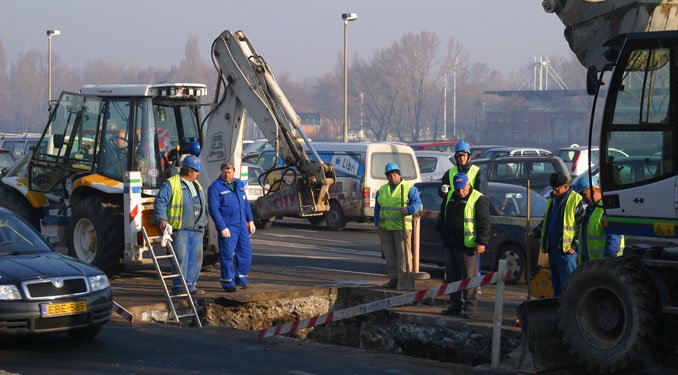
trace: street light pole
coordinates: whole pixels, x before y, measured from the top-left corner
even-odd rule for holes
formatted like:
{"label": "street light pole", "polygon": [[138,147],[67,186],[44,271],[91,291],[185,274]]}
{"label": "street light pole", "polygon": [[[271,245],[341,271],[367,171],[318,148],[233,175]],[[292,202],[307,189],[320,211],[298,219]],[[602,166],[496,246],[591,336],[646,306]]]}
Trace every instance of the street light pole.
{"label": "street light pole", "polygon": [[443,98],[443,121],[442,140],[446,140],[447,136],[447,130],[446,132],[447,124],[447,85],[448,69],[446,66],[444,73],[444,77]]}
{"label": "street light pole", "polygon": [[347,100],[348,78],[348,59],[347,50],[348,46],[347,37],[347,26],[349,21],[353,21],[357,19],[357,13],[343,13],[342,18],[344,21],[344,76],[343,99],[343,142],[348,142],[348,130],[347,107]]}
{"label": "street light pole", "polygon": [[52,36],[60,35],[60,30],[55,29],[51,30],[47,30],[46,34],[48,38],[48,80],[47,92],[48,98],[48,110],[50,105],[51,100],[51,96],[52,90],[51,91],[52,81],[51,73],[52,59],[51,48]]}

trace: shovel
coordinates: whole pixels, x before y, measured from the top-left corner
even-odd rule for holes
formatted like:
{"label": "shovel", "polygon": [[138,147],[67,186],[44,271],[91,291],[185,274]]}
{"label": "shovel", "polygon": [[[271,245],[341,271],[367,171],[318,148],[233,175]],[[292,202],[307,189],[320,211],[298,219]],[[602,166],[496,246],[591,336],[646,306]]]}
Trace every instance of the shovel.
{"label": "shovel", "polygon": [[[405,252],[403,255],[405,261],[407,272],[401,273],[399,276],[397,286],[397,290],[402,290],[411,291],[415,290],[415,274],[412,269],[409,263],[409,253]],[[406,249],[407,233],[405,223],[405,217],[406,216],[402,215],[402,233],[403,249]],[[401,185],[401,207],[406,207],[405,202],[404,194],[404,190]]]}

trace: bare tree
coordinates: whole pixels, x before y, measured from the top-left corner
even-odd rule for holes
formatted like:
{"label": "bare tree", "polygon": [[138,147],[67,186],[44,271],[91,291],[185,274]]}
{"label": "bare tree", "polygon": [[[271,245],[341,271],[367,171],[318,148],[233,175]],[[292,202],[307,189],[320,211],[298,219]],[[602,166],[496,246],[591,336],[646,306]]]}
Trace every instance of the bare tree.
{"label": "bare tree", "polygon": [[46,87],[46,58],[44,54],[36,50],[31,50],[19,54],[16,60],[11,66],[9,76],[9,87],[11,94],[9,102],[11,107],[9,112],[12,117],[12,123],[8,129],[12,131],[37,131],[41,129],[47,114],[48,109]]}

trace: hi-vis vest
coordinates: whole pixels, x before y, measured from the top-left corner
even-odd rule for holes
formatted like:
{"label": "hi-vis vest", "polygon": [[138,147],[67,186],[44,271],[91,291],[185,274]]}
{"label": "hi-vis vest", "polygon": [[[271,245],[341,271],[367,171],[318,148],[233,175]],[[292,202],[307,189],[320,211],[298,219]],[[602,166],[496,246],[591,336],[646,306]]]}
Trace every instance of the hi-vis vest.
{"label": "hi-vis vest", "polygon": [[[167,180],[170,185],[172,194],[167,212],[168,222],[173,228],[181,229],[183,209],[183,194],[181,186],[181,176],[177,174],[167,179]],[[199,182],[196,179],[198,193],[202,192],[202,188]]]}
{"label": "hi-vis vest", "polygon": [[[581,246],[585,246],[588,256],[588,260],[590,260],[603,257],[606,243],[606,233],[602,224],[601,220],[604,210],[602,207],[596,207],[593,211],[589,218],[587,225],[586,237],[584,239],[583,230],[580,237],[581,242]],[[616,255],[618,256],[622,255],[625,246],[624,237],[621,235],[620,250]],[[583,262],[584,260],[580,251],[579,261]]]}
{"label": "hi-vis vest", "polygon": [[[483,194],[478,191],[473,189],[467,199],[466,205],[464,209],[464,245],[467,247],[474,247],[477,245],[476,240],[475,221],[475,205],[477,201]],[[447,207],[454,190],[450,190],[447,195],[445,207],[445,212],[447,212]]]}
{"label": "hi-vis vest", "polygon": [[[581,195],[577,194],[572,191],[569,194],[564,210],[562,241],[562,251],[567,254],[575,237],[576,221],[575,222],[576,207],[582,199]],[[546,247],[544,243],[545,239],[546,224],[548,221],[549,210],[552,204],[553,198],[550,197],[547,201],[546,212],[541,230],[540,251],[545,252]]]}
{"label": "hi-vis vest", "polygon": [[[469,182],[474,189],[477,189],[478,187],[474,186],[475,180],[476,182],[476,177],[480,169],[479,167],[475,165],[471,165],[467,173],[466,173]],[[456,165],[452,167],[451,167],[448,173],[450,184],[451,186],[453,177],[460,171]]]}
{"label": "hi-vis vest", "polygon": [[[401,213],[401,208],[406,207],[409,193],[411,186],[408,182],[402,180],[391,192],[390,184],[386,184],[381,187],[378,192],[378,202],[380,206],[379,217],[379,225],[382,229],[392,231],[399,230],[403,230],[403,217]],[[405,230],[412,230],[412,215],[404,216]]]}

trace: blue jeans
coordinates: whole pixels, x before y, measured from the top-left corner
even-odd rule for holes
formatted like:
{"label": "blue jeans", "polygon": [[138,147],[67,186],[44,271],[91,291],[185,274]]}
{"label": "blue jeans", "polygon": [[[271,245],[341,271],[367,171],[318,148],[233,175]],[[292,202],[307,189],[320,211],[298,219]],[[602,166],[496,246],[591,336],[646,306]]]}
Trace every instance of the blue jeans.
{"label": "blue jeans", "polygon": [[569,275],[577,268],[577,253],[570,254],[557,250],[555,251],[549,251],[548,256],[551,269],[551,278],[553,290],[553,296],[558,297],[561,295],[565,285],[569,278]]}
{"label": "blue jeans", "polygon": [[[172,236],[173,240],[173,245],[176,256],[182,272],[186,280],[189,291],[195,291],[203,260],[203,243],[204,231],[175,230]],[[181,281],[174,277],[173,282],[173,288],[182,288]],[[178,271],[172,269],[173,273]]]}

